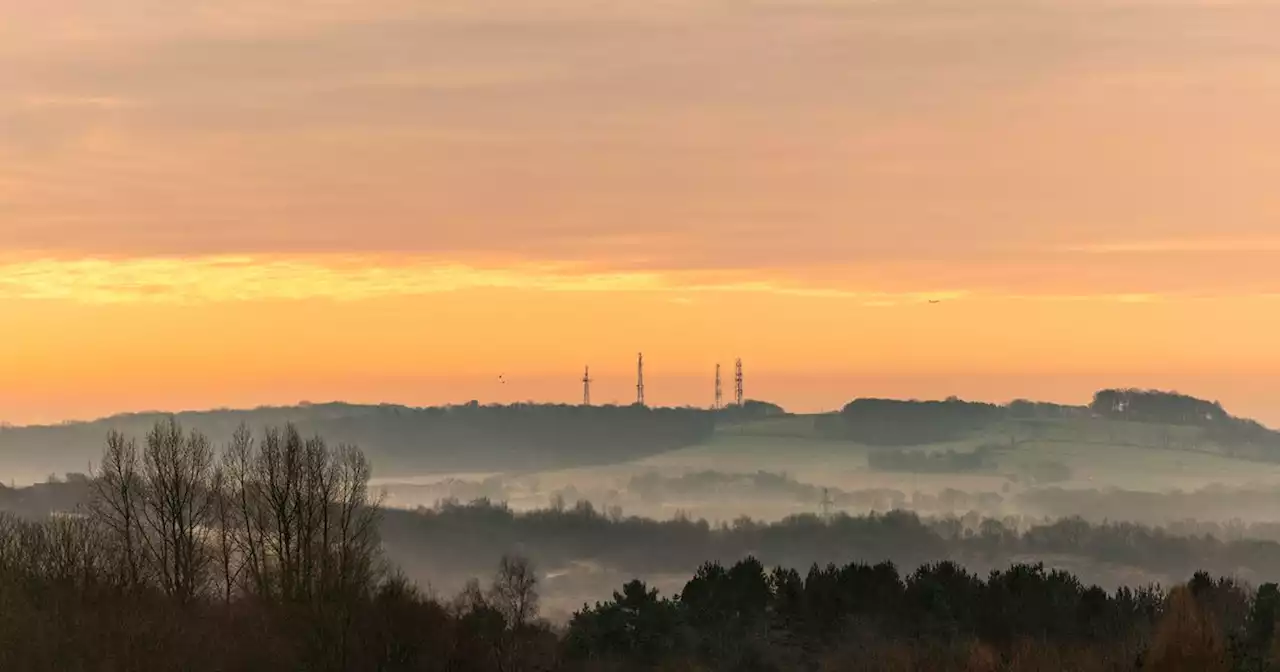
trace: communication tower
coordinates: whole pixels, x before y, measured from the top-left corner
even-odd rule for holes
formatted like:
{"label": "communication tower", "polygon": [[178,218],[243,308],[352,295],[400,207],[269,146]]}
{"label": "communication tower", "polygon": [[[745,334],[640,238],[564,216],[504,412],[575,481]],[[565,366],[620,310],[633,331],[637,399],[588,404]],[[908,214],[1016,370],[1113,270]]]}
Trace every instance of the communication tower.
{"label": "communication tower", "polygon": [[823,520],[829,522],[832,517],[832,508],[834,503],[829,493],[829,489],[824,487],[821,502],[821,513]]}
{"label": "communication tower", "polygon": [[643,353],[638,354],[637,373],[637,383],[636,387],[637,393],[637,399],[636,403],[641,406],[645,405],[644,369]]}
{"label": "communication tower", "polygon": [[723,397],[721,377],[721,365],[717,363],[715,369],[714,407],[714,409],[719,410],[723,407]]}
{"label": "communication tower", "polygon": [[743,366],[741,358],[735,360],[735,401],[737,406],[742,406],[744,402],[744,389]]}
{"label": "communication tower", "polygon": [[583,387],[583,406],[590,406],[591,402],[590,387],[592,380],[589,373],[589,365],[584,370],[584,375],[582,379]]}

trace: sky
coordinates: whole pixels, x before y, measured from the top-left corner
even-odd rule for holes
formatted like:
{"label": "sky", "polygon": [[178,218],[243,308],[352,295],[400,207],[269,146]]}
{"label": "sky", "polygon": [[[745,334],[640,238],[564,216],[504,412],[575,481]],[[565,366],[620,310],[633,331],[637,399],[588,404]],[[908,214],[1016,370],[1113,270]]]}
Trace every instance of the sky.
{"label": "sky", "polygon": [[595,401],[632,401],[636,352],[645,352],[649,403],[710,404],[714,366],[744,358],[748,395],[802,411],[831,410],[858,396],[1034,398],[1081,403],[1103,385],[1162,387],[1220,400],[1231,410],[1280,424],[1280,92],[1280,3],[1258,0],[304,0],[276,4],[243,0],[0,0],[0,421],[29,424],[147,409],[171,410],[335,400],[416,404],[580,400],[582,366],[592,366]]}

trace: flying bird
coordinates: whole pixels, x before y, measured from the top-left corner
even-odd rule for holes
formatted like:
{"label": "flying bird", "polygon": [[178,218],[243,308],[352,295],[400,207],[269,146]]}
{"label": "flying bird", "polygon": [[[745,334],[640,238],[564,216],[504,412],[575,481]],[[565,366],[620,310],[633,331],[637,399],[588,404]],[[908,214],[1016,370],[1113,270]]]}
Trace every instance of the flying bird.
{"label": "flying bird", "polygon": [[929,300],[928,303],[931,304],[938,304],[942,302],[939,300]]}

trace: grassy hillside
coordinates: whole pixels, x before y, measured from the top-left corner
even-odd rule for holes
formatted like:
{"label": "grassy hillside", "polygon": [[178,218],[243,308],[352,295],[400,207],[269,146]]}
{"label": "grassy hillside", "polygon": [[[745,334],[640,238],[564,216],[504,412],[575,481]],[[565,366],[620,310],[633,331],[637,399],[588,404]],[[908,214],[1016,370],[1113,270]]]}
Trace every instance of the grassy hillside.
{"label": "grassy hillside", "polygon": [[1003,405],[969,402],[954,398],[941,401],[909,401],[865,398],[852,401],[838,413],[816,418],[814,425],[824,435],[877,446],[910,446],[958,441],[986,434],[1000,434],[1011,442],[1030,440],[1129,446],[1215,453],[1263,461],[1280,463],[1280,434],[1252,420],[1231,416],[1220,404],[1176,393],[1149,390],[1115,389],[1098,391],[1089,406],[1068,406],[1021,401]]}
{"label": "grassy hillside", "polygon": [[[1135,445],[1152,437],[1162,440],[1163,429],[1135,425],[1107,426],[1114,421],[1063,423],[1049,439],[1033,439],[999,427],[950,443],[881,447],[828,438],[814,428],[820,417],[794,416],[722,426],[705,443],[628,462],[510,474],[461,474],[385,481],[391,506],[429,506],[448,497],[464,503],[479,498],[508,502],[516,510],[530,510],[559,500],[570,505],[585,498],[601,509],[665,520],[684,515],[731,523],[743,516],[776,521],[793,515],[819,513],[828,497],[832,510],[853,514],[904,508],[927,515],[1043,517],[1086,515],[1092,521],[1139,520],[1157,525],[1193,520],[1270,522],[1279,508],[1280,466],[1214,453]],[[977,470],[964,460],[944,459],[940,464],[967,467],[961,471],[899,469],[893,461],[875,460],[876,455],[908,453],[929,456],[969,455],[986,451]],[[1120,444],[1105,443],[1113,430]],[[1086,439],[1072,441],[1073,433]]]}
{"label": "grassy hillside", "polygon": [[[789,415],[775,405],[753,401],[721,411],[641,407],[540,405],[482,406],[475,404],[429,408],[335,404],[180,413],[177,420],[221,443],[242,423],[254,428],[292,422],[305,434],[321,434],[334,443],[354,443],[365,449],[380,477],[500,472],[547,473],[591,467],[594,474],[631,473],[637,468],[783,471],[815,483],[878,487],[891,484],[909,491],[951,487],[1000,492],[1032,486],[1156,488],[1195,487],[1213,483],[1269,482],[1280,463],[1280,435],[1254,422],[1232,417],[1217,404],[1173,393],[1105,389],[1086,407],[1017,401],[1003,406],[954,399],[924,402],[874,399],[856,399],[837,414]],[[100,456],[105,435],[113,429],[141,438],[161,415],[132,413],[87,423],[0,429],[0,475],[6,480],[33,482],[51,473],[82,472]]]}
{"label": "grassy hillside", "polygon": [[[463,406],[421,408],[387,405],[371,406],[336,404],[180,413],[176,417],[184,427],[207,434],[217,445],[225,442],[242,422],[254,429],[294,422],[304,435],[320,434],[331,442],[362,446],[379,475],[479,471],[521,471],[621,462],[705,442],[713,434],[716,419],[713,412],[691,409],[604,406],[588,407],[559,405]],[[0,429],[0,474],[15,480],[36,480],[49,473],[82,472],[99,458],[107,432],[114,430],[142,439],[161,414],[131,414],[82,423]]]}
{"label": "grassy hillside", "polygon": [[[1280,484],[1280,465],[1232,455],[1204,439],[1204,429],[1092,418],[1004,422],[952,442],[882,447],[829,438],[819,428],[825,416],[792,416],[720,428],[711,440],[702,445],[638,460],[636,467],[664,470],[776,471],[786,473],[802,481],[850,489],[880,487],[930,491],[945,488],[998,491],[1034,485],[1145,490],[1193,489],[1214,485]],[[995,465],[990,471],[970,473],[932,473],[872,470],[868,456],[877,451],[967,452],[983,447],[993,451]],[[1042,478],[1049,471],[1059,478]],[[1051,464],[1065,469],[1048,469]]]}

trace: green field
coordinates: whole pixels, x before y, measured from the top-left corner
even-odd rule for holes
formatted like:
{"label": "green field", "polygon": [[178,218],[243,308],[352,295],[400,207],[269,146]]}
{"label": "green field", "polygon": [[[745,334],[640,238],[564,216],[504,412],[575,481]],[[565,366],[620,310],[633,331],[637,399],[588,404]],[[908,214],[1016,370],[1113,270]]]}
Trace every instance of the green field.
{"label": "green field", "polygon": [[[739,475],[766,472],[784,475],[803,485],[833,488],[839,491],[896,491],[906,496],[905,507],[938,514],[938,495],[949,490],[978,495],[990,492],[1006,503],[988,513],[1014,514],[1016,495],[1045,487],[1085,490],[1111,489],[1142,492],[1194,491],[1215,486],[1280,488],[1280,464],[1257,462],[1216,453],[1213,446],[1198,446],[1196,429],[1092,419],[1076,419],[1000,425],[957,442],[886,448],[827,438],[815,426],[815,416],[789,416],[722,427],[706,443],[625,463],[516,474],[452,474],[460,480],[480,480],[489,475],[506,484],[501,498],[520,510],[545,506],[556,492],[569,504],[583,498],[600,507],[621,507],[626,513],[666,519],[680,511],[713,520],[730,521],[742,515],[774,520],[797,513],[817,512],[820,495],[791,496],[713,489],[652,500],[630,491],[632,478],[653,474],[674,478],[699,472]],[[872,469],[867,457],[875,451],[971,452],[984,447],[993,464],[986,470],[959,473],[918,473]],[[399,506],[430,505],[437,494],[399,490],[391,502]],[[439,474],[419,480],[425,484],[447,475]],[[420,479],[397,479],[403,485]]]}
{"label": "green field", "polygon": [[[825,439],[814,428],[814,416],[793,416],[725,428],[706,444],[659,455],[633,463],[637,467],[668,471],[694,471],[699,470],[784,472],[801,481],[843,488],[887,487],[911,490],[957,489],[1001,491],[1006,483],[1023,484],[1028,471],[1045,463],[1056,463],[1070,470],[1070,479],[1054,484],[1063,487],[1097,488],[1108,487],[1147,491],[1188,490],[1211,486],[1280,485],[1280,464],[1264,463],[1217,454],[1212,446],[1197,446],[1198,429],[1090,419],[1006,425],[955,443],[878,449],[850,442]],[[870,471],[866,456],[873,450],[971,451],[984,444],[998,448],[995,473],[970,474],[918,474]]]}

